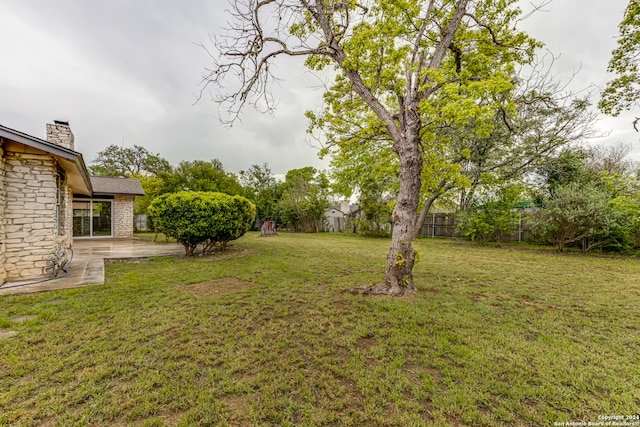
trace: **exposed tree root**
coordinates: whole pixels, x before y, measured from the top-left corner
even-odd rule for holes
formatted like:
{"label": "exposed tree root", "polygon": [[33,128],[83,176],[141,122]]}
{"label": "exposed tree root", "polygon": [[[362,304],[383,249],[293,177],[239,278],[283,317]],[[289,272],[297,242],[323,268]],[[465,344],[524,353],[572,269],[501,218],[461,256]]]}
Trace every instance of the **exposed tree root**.
{"label": "exposed tree root", "polygon": [[359,294],[365,296],[407,296],[412,295],[416,293],[416,288],[407,288],[395,289],[387,284],[383,282],[384,283],[373,284],[369,284],[352,288],[342,288],[342,291],[354,294]]}

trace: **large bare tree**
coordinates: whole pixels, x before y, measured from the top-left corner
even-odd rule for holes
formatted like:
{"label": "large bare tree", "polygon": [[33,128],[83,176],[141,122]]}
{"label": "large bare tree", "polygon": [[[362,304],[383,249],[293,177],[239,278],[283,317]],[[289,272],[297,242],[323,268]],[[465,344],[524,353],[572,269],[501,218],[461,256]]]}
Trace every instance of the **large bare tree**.
{"label": "large bare tree", "polygon": [[[519,14],[516,0],[260,0],[231,0],[229,12],[230,20],[224,33],[213,36],[212,65],[204,77],[206,88],[218,88],[216,98],[230,111],[232,121],[247,103],[267,111],[274,107],[274,101],[269,90],[273,80],[271,64],[281,56],[304,56],[308,67],[317,70],[333,65],[337,77],[327,102],[334,102],[336,111],[346,105],[372,111],[391,141],[390,148],[399,158],[399,196],[392,215],[393,230],[391,246],[387,257],[385,281],[366,290],[377,294],[404,295],[417,292],[412,273],[416,252],[412,245],[420,192],[424,149],[430,138],[425,135],[425,123],[441,113],[465,123],[477,120],[489,110],[473,102],[475,98],[495,92],[495,102],[508,103],[504,98],[513,89],[510,80],[515,63],[531,62],[537,43],[515,28]],[[437,103],[428,102],[435,94],[439,94]]]}

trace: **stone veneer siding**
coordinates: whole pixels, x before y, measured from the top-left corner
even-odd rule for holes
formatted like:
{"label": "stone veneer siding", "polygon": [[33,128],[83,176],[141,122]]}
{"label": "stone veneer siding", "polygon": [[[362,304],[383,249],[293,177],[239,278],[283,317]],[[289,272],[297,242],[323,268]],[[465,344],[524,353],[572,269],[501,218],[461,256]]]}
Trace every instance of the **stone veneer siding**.
{"label": "stone veneer siding", "polygon": [[134,216],[133,209],[134,196],[120,196],[116,195],[113,202],[114,222],[114,238],[133,238],[133,233]]}
{"label": "stone veneer siding", "polygon": [[0,144],[0,286],[4,283],[6,277],[5,264],[5,252],[6,248],[5,239],[5,208],[6,200],[5,177],[5,162],[4,153]]}
{"label": "stone veneer siding", "polygon": [[5,215],[5,272],[7,280],[29,280],[54,275],[67,261],[67,250],[71,244],[71,223],[72,219],[71,192],[65,183],[62,200],[61,231],[59,236],[56,221],[56,162],[51,156],[8,152],[5,158],[5,174],[4,183],[6,192]]}

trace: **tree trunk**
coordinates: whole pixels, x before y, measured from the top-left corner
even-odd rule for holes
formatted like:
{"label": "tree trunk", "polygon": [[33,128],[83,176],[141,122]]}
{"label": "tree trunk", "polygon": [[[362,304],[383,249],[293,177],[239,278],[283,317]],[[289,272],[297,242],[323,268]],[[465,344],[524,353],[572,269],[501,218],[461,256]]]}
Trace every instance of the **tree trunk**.
{"label": "tree trunk", "polygon": [[273,236],[277,235],[276,226],[276,225],[275,221],[266,220],[262,225],[261,230],[261,236]]}
{"label": "tree trunk", "polygon": [[454,187],[454,183],[450,182],[448,184],[446,180],[442,180],[436,189],[432,191],[432,196],[427,199],[416,222],[414,236],[414,238],[418,238],[420,236],[422,228],[432,205],[440,196],[448,191]]}
{"label": "tree trunk", "polygon": [[421,184],[422,156],[419,149],[420,136],[419,131],[420,127],[417,117],[411,124],[407,124],[404,137],[393,145],[400,159],[400,190],[397,203],[392,214],[392,242],[387,258],[384,283],[355,289],[354,292],[369,294],[399,296],[415,294],[417,290],[413,280],[412,270],[414,265],[416,252],[412,245]]}
{"label": "tree trunk", "polygon": [[401,141],[393,145],[400,158],[400,192],[397,203],[391,216],[393,227],[391,234],[391,247],[387,256],[387,262],[384,282],[373,285],[367,285],[353,289],[344,289],[353,293],[399,296],[416,294],[417,290],[416,286],[413,282],[413,265],[415,261],[416,251],[411,245],[413,239],[420,192],[420,174],[422,170],[422,155],[419,148],[420,135],[419,131],[420,127],[416,124],[406,131],[406,137]]}
{"label": "tree trunk", "polygon": [[422,156],[419,149],[420,137],[420,127],[419,118],[410,111],[408,115],[405,138],[395,144],[400,161],[400,190],[397,203],[392,214],[393,229],[392,234],[392,243],[387,258],[385,277],[385,284],[390,295],[403,295],[414,294],[417,290],[413,280],[412,273],[416,252],[412,245],[421,184]]}
{"label": "tree trunk", "polygon": [[419,237],[421,233],[423,225],[430,210],[431,206],[439,196],[441,194],[437,193],[434,196],[427,198],[415,225],[414,235],[414,239]]}
{"label": "tree trunk", "polygon": [[[412,245],[414,235],[421,183],[421,175],[423,162],[420,150],[421,134],[420,102],[429,97],[438,86],[428,78],[423,81],[431,86],[428,90],[421,87],[420,70],[424,65],[425,69],[438,70],[451,44],[465,12],[469,0],[456,0],[455,5],[455,12],[432,53],[430,60],[423,62],[424,58],[417,64],[412,61],[412,65],[419,65],[417,75],[409,69],[406,74],[407,93],[400,100],[400,120],[398,120],[372,92],[355,69],[344,66],[346,55],[338,39],[334,35],[327,15],[319,14],[315,16],[327,37],[328,46],[332,51],[331,58],[342,67],[344,75],[353,84],[353,89],[386,126],[387,133],[393,142],[393,149],[400,158],[400,190],[397,203],[392,214],[392,243],[387,258],[384,283],[354,290],[358,292],[398,296],[414,294],[417,290],[412,273],[416,252]],[[419,32],[413,59],[419,57],[419,47],[423,32]]]}

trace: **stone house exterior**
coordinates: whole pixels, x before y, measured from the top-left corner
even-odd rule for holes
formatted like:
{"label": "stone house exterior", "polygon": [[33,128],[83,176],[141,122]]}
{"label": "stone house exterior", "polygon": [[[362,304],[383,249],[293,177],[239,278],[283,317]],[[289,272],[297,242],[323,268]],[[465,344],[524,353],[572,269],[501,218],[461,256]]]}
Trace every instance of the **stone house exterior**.
{"label": "stone house exterior", "polygon": [[134,227],[134,198],[145,194],[138,179],[115,177],[90,177],[93,191],[91,197],[78,194],[74,194],[73,205],[73,234],[75,238],[98,237],[132,238]]}
{"label": "stone house exterior", "polygon": [[[67,122],[57,121],[46,126],[47,136],[45,140],[0,125],[0,286],[6,281],[24,281],[56,275],[68,260],[73,239],[81,237],[131,237],[133,232],[133,197],[143,194],[140,182],[133,179],[117,178],[97,179],[90,177],[81,154],[74,150],[74,136]],[[102,234],[74,235],[76,223],[83,222],[85,213],[91,223],[97,224]],[[77,203],[83,203],[91,209],[95,199],[100,201],[93,210],[76,209]]]}

